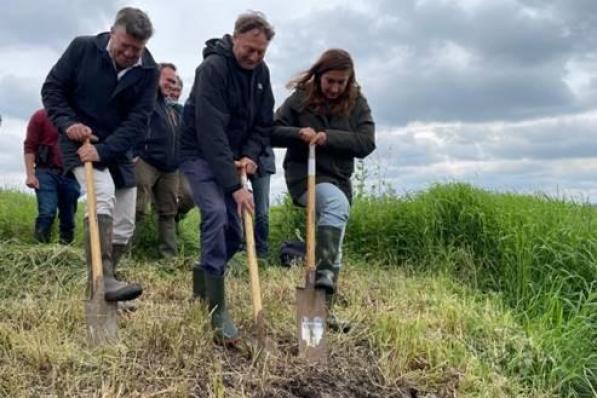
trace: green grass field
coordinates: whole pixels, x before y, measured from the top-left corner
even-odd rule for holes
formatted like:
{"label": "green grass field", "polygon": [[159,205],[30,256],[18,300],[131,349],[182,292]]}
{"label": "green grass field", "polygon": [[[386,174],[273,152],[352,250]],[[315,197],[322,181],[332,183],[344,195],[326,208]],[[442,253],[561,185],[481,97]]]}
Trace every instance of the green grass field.
{"label": "green grass field", "polygon": [[[36,207],[33,196],[0,190],[0,396],[207,397],[597,397],[597,240],[593,231],[597,221],[593,207],[541,197],[491,193],[462,184],[446,184],[404,198],[359,196],[354,204],[345,242],[345,268],[341,276],[338,312],[355,323],[355,330],[347,335],[329,334],[329,367],[319,368],[303,363],[297,356],[294,291],[302,270],[278,268],[272,252],[271,266],[260,268],[263,300],[268,322],[268,332],[277,349],[269,356],[256,356],[252,342],[253,328],[246,262],[242,253],[232,261],[228,290],[232,311],[249,343],[237,350],[226,350],[212,343],[207,308],[190,300],[190,269],[197,256],[198,215],[194,210],[181,226],[182,255],[174,261],[156,260],[155,227],[150,224],[141,231],[141,242],[132,255],[124,260],[123,271],[127,279],[141,281],[146,289],[136,313],[121,318],[120,345],[93,349],[87,342],[83,305],[85,274],[79,211],[77,238],[73,247],[34,244],[30,235]],[[284,240],[302,234],[304,214],[286,201],[272,209],[271,252]]]}

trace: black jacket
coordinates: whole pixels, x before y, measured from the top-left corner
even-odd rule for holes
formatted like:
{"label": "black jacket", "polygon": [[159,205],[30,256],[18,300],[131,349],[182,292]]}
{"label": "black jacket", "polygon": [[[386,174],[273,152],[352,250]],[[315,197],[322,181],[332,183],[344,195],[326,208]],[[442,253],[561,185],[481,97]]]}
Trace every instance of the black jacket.
{"label": "black jacket", "polygon": [[179,137],[180,115],[172,104],[168,104],[163,95],[159,92],[155,103],[154,110],[151,116],[149,127],[143,140],[140,141],[134,152],[134,156],[140,156],[143,160],[159,170],[166,172],[173,172],[178,168],[179,160]]}
{"label": "black jacket", "polygon": [[196,69],[194,85],[184,108],[180,152],[181,162],[201,158],[207,161],[215,175],[217,183],[228,193],[240,188],[240,182],[233,161],[246,156],[257,162],[269,143],[269,139],[273,126],[273,112],[274,100],[271,88],[268,68],[263,62],[251,71],[242,69],[238,64],[233,54],[231,37],[227,35],[220,39],[210,39],[203,51],[204,60]]}
{"label": "black jacket", "polygon": [[61,147],[66,171],[82,165],[76,152],[81,143],[69,140],[65,133],[66,129],[74,123],[81,122],[90,127],[99,140],[95,146],[102,161],[94,163],[94,167],[101,168],[109,167],[117,187],[135,187],[134,171],[131,161],[133,147],[137,140],[145,136],[156,95],[159,73],[157,66],[148,50],[144,50],[142,57],[142,66],[136,67],[129,71],[119,81],[111,59],[106,49],[110,33],[103,33],[96,36],[83,36],[75,38],[49,73],[42,88],[42,100],[52,121],[61,134]]}
{"label": "black jacket", "polygon": [[317,131],[326,131],[327,140],[325,145],[316,147],[316,183],[328,182],[334,184],[345,193],[349,201],[352,201],[352,188],[350,179],[354,170],[354,158],[363,158],[367,156],[375,149],[374,124],[369,106],[364,96],[359,96],[352,111],[346,116],[336,116],[319,114],[308,108],[304,108],[305,92],[296,90],[275,113],[275,126],[272,138],[272,146],[287,148],[284,161],[285,177],[288,189],[295,202],[307,190],[308,145],[299,138],[298,131],[303,127],[310,127]]}

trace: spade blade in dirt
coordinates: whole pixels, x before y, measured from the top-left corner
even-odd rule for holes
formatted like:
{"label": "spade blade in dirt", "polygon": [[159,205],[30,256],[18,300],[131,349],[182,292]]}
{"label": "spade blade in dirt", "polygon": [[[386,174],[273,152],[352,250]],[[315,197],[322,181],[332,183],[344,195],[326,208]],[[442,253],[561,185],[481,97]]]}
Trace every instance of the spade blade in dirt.
{"label": "spade blade in dirt", "polygon": [[[89,338],[93,345],[100,345],[108,343],[115,343],[118,339],[118,321],[117,302],[105,302],[103,289],[95,289],[91,298],[85,302],[86,319]],[[98,282],[103,284],[103,278]]]}
{"label": "spade blade in dirt", "polygon": [[326,327],[327,311],[324,291],[319,289],[315,289],[313,283],[313,271],[307,278],[305,287],[296,287],[297,316],[297,320],[299,340],[299,355],[303,356],[308,362],[314,362],[322,364],[327,364],[327,358]]}
{"label": "spade blade in dirt", "polygon": [[[117,303],[106,302],[104,296],[104,282],[99,233],[96,210],[96,202],[94,178],[94,170],[91,162],[85,162],[87,201],[87,208],[89,228],[89,237],[91,253],[91,278],[92,282],[90,299],[86,301],[85,306],[86,317],[89,335],[91,343],[96,345],[115,342],[118,338],[118,318]],[[87,139],[85,144],[89,144],[89,139]]]}
{"label": "spade blade in dirt", "polygon": [[[243,217],[243,228],[245,237],[246,249],[253,309],[253,313],[257,337],[258,351],[264,351],[268,353],[274,352],[275,348],[273,342],[267,338],[266,331],[266,322],[262,304],[260,283],[254,235],[253,215],[247,209],[243,209],[242,213]],[[248,183],[246,171],[243,167],[241,170],[241,183],[246,189]]]}
{"label": "spade blade in dirt", "polygon": [[324,291],[314,287],[316,263],[315,246],[315,220],[316,180],[315,145],[309,144],[308,166],[306,238],[305,286],[296,288],[297,319],[299,342],[299,355],[303,356],[308,362],[327,363],[326,327],[327,311]]}

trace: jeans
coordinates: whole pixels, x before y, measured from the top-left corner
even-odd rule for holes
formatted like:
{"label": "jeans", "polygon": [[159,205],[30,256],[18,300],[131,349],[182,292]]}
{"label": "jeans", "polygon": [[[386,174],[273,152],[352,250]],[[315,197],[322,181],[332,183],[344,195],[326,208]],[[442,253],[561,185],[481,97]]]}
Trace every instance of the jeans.
{"label": "jeans", "polygon": [[200,265],[203,270],[207,273],[214,276],[223,276],[228,262],[239,249],[242,241],[242,232],[240,218],[237,212],[237,206],[231,193],[224,193],[220,185],[216,182],[215,177],[208,163],[202,159],[198,159],[183,162],[179,167],[187,178],[192,190],[193,199],[201,211],[201,231],[200,235],[201,245]]}
{"label": "jeans", "polygon": [[269,203],[270,181],[270,174],[267,174],[261,177],[253,176],[251,178],[255,208],[255,239],[256,253],[259,258],[267,258],[269,253],[268,247],[269,227]]}
{"label": "jeans", "polygon": [[35,226],[36,236],[42,240],[49,241],[51,228],[55,217],[58,211],[60,239],[61,243],[71,243],[74,237],[74,229],[75,225],[74,218],[77,206],[77,201],[80,194],[80,188],[75,178],[62,175],[61,171],[43,168],[39,168],[35,170],[35,175],[39,182],[39,189],[36,189],[36,194],[38,209],[38,215],[36,219]]}
{"label": "jeans", "polygon": [[[330,183],[320,183],[316,185],[316,212],[317,226],[329,226],[341,229],[341,235],[338,253],[334,266],[341,267],[342,249],[342,243],[344,238],[345,230],[350,211],[350,204],[345,194],[337,187]],[[307,191],[298,199],[299,203],[305,206],[307,205]]]}

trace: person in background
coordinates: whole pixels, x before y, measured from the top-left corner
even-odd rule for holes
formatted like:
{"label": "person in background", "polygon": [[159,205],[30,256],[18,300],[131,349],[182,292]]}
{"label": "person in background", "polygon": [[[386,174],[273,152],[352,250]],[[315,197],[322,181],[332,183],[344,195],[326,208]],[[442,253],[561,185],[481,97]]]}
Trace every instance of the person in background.
{"label": "person in background", "polygon": [[256,253],[260,263],[267,263],[269,254],[269,247],[268,243],[269,233],[269,215],[270,199],[269,201],[271,175],[276,173],[275,164],[275,157],[272,148],[268,145],[259,157],[257,172],[250,177],[255,206],[255,225],[254,232]]}
{"label": "person in background", "polygon": [[[179,222],[186,217],[186,216],[195,206],[192,197],[191,189],[188,181],[184,173],[179,172],[179,180],[177,197],[178,207],[177,213],[175,218],[177,227],[177,231],[179,231]],[[183,88],[183,82],[180,76],[177,73],[177,83],[170,92],[169,100],[170,104],[176,111],[179,116],[179,119],[182,119],[183,106],[178,102]]]}
{"label": "person in background", "polygon": [[308,148],[310,144],[316,145],[316,216],[317,220],[316,241],[316,287],[325,291],[329,309],[328,326],[334,330],[348,331],[350,325],[336,317],[333,312],[333,304],[337,290],[338,278],[341,268],[342,245],[352,199],[351,175],[354,171],[354,159],[367,157],[375,148],[374,124],[369,106],[356,80],[354,64],[349,53],[340,49],[331,49],[324,52],[309,69],[290,82],[288,86],[295,90],[276,112],[272,145],[287,148],[284,161],[285,179],[290,194],[295,203],[305,206],[307,199]]}
{"label": "person in background", "polygon": [[241,185],[239,169],[244,169],[249,176],[257,172],[259,157],[268,145],[273,125],[273,112],[274,100],[270,82],[269,70],[264,61],[266,50],[274,35],[274,29],[260,12],[249,12],[239,16],[236,21],[233,34],[207,41],[203,52],[204,60],[196,69],[194,84],[183,111],[183,131],[181,137],[181,169],[189,180],[194,200],[201,212],[201,250],[200,261],[193,269],[193,295],[207,300],[216,340],[225,345],[238,343],[240,337],[239,332],[228,311],[225,296],[225,272],[229,261],[239,249],[242,239],[240,215],[243,210],[254,211],[253,197],[250,191]]}
{"label": "person in background", "polygon": [[59,226],[59,243],[68,244],[74,240],[75,222],[74,218],[77,207],[77,201],[80,195],[80,188],[78,182],[71,173],[64,173],[63,161],[58,142],[59,134],[47,115],[46,109],[39,109],[31,116],[27,129],[27,134],[24,143],[24,157],[26,172],[26,186],[35,190],[37,202],[38,214],[35,222],[34,235],[37,241],[44,243],[50,242],[53,223],[57,213],[60,221]]}
{"label": "person in background", "polygon": [[[142,294],[142,287],[137,283],[128,283],[118,280],[115,275],[115,268],[133,234],[135,225],[136,185],[132,156],[133,146],[138,139],[145,136],[154,107],[159,75],[158,67],[145,45],[153,33],[153,27],[147,15],[137,8],[126,7],[119,10],[110,31],[94,36],[82,36],[74,39],[49,73],[42,88],[42,99],[49,116],[61,135],[60,141],[66,171],[72,171],[82,188],[86,187],[84,162],[93,162],[97,212],[106,301],[130,301]],[[89,239],[85,238],[88,267],[91,268]],[[85,222],[86,234],[88,238],[88,218]]]}
{"label": "person in background", "polygon": [[137,231],[145,220],[149,205],[153,202],[158,218],[158,248],[161,258],[168,258],[176,256],[178,252],[175,217],[178,209],[177,197],[179,181],[178,173],[179,155],[178,149],[179,141],[179,115],[171,105],[169,98],[173,88],[178,84],[176,72],[176,66],[170,63],[161,63],[159,85],[153,112],[150,119],[149,127],[143,138],[139,140],[134,152],[135,160],[135,174],[137,182],[136,220]]}

